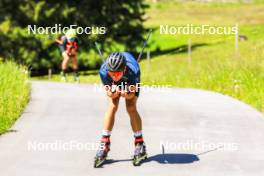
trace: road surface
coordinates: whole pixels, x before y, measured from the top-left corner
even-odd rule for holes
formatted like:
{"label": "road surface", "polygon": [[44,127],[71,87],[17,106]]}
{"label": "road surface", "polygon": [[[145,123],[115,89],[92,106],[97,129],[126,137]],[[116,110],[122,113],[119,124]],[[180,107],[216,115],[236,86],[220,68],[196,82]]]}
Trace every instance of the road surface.
{"label": "road surface", "polygon": [[106,98],[102,89],[97,90],[98,86],[88,85],[43,82],[33,81],[32,87],[31,101],[20,118],[10,130],[0,137],[0,164],[1,176],[106,176],[147,176],[152,175],[156,176],[195,175],[207,176],[228,175],[233,176],[258,175],[264,175],[264,117],[260,112],[241,102],[226,96],[208,91],[189,89],[154,89],[150,91],[142,91],[138,103],[138,108],[143,120],[144,129],[144,136],[147,146],[149,159],[139,167],[133,167],[131,160],[134,148],[133,143],[133,136],[123,99],[120,103],[120,108],[116,117],[116,121],[112,136],[112,143],[108,162],[101,168],[93,169],[93,160],[100,136],[104,112],[107,106]]}

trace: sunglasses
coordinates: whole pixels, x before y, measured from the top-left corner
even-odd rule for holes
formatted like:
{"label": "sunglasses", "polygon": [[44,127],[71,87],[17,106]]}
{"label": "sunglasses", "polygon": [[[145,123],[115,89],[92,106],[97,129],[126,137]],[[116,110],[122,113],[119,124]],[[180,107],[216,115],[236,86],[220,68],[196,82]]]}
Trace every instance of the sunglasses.
{"label": "sunglasses", "polygon": [[114,72],[108,71],[109,76],[114,77],[121,77],[123,75],[123,71]]}

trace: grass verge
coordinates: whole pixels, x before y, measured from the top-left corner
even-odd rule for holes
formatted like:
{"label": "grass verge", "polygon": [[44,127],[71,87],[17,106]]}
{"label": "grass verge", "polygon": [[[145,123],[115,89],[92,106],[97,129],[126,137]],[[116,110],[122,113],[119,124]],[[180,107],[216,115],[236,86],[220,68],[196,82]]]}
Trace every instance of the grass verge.
{"label": "grass verge", "polygon": [[30,87],[27,74],[26,69],[11,62],[6,62],[8,63],[0,63],[0,134],[4,133],[5,132],[13,125],[16,120],[21,114],[27,104],[29,99]]}

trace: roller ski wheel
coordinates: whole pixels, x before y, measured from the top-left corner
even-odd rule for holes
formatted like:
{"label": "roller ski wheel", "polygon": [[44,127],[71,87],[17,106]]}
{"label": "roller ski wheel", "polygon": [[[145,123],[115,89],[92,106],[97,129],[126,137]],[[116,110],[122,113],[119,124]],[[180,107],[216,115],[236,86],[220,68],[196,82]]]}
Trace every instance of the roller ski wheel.
{"label": "roller ski wheel", "polygon": [[145,144],[137,144],[136,146],[135,153],[133,159],[133,165],[136,166],[140,166],[143,161],[147,159],[146,147]]}
{"label": "roller ski wheel", "polygon": [[67,82],[67,78],[65,73],[62,72],[60,73],[61,77],[61,81],[63,82]]}
{"label": "roller ski wheel", "polygon": [[133,161],[133,165],[136,166],[140,166],[143,161],[147,159],[147,154],[145,154],[141,156],[134,156]]}
{"label": "roller ski wheel", "polygon": [[79,74],[74,72],[73,75],[73,81],[76,83],[80,83]]}
{"label": "roller ski wheel", "polygon": [[79,77],[74,77],[73,80],[75,83],[80,83],[80,81]]}
{"label": "roller ski wheel", "polygon": [[98,151],[98,153],[96,155],[94,162],[94,168],[97,168],[103,165],[107,158],[107,155],[109,151],[109,149],[105,149],[107,150],[102,150]]}
{"label": "roller ski wheel", "polygon": [[94,168],[97,168],[102,166],[106,160],[106,157],[100,157],[102,158],[98,157],[95,157],[94,166]]}
{"label": "roller ski wheel", "polygon": [[94,164],[94,168],[97,168],[103,165],[106,160],[108,153],[110,150],[110,139],[108,138],[102,138],[101,141],[100,147],[97,152],[95,157]]}
{"label": "roller ski wheel", "polygon": [[65,77],[61,77],[61,81],[63,82],[67,82],[67,78]]}

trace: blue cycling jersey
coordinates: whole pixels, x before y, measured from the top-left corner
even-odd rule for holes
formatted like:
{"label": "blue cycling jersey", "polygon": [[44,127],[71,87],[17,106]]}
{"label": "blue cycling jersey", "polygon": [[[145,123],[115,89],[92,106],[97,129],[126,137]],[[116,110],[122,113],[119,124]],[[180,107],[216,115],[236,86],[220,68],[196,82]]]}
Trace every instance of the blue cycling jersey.
{"label": "blue cycling jersey", "polygon": [[131,85],[135,85],[138,83],[140,83],[140,70],[139,65],[136,60],[130,53],[126,52],[122,52],[123,56],[124,55],[127,62],[126,70],[123,76],[118,82],[114,82],[110,76],[108,74],[108,70],[106,66],[106,63],[103,64],[100,69],[100,76],[103,84],[106,85],[113,85],[111,84],[119,85],[123,83],[124,84]]}

